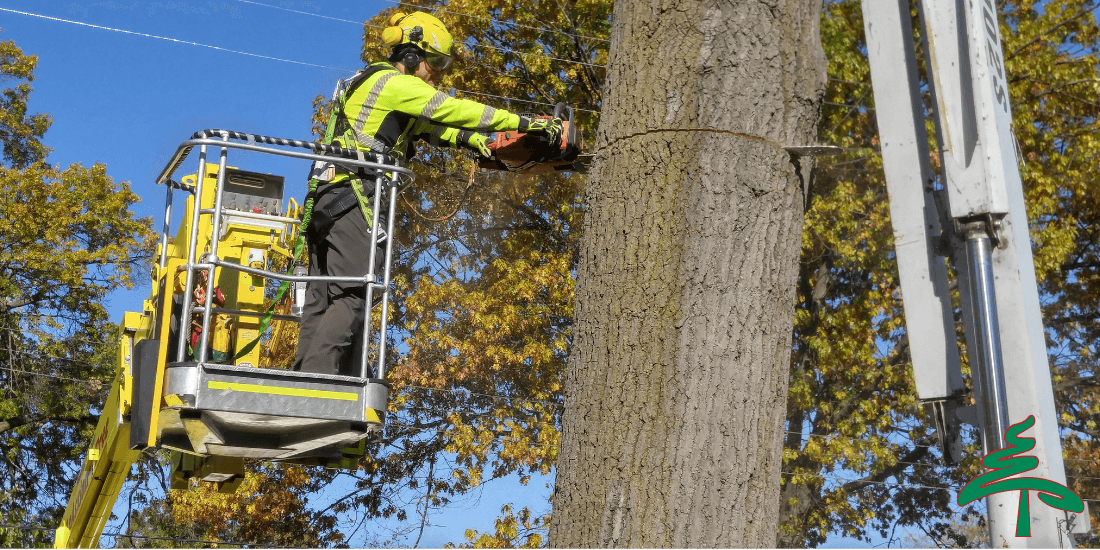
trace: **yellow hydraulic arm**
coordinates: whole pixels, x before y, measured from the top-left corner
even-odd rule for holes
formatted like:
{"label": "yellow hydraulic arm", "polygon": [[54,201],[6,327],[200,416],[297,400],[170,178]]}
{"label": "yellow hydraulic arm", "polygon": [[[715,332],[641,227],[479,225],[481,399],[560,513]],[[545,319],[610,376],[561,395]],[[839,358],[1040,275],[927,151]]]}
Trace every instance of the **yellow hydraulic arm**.
{"label": "yellow hydraulic arm", "polygon": [[[189,196],[181,225],[174,240],[162,240],[161,247],[167,246],[167,262],[164,269],[153,266],[153,294],[145,301],[143,313],[125,312],[120,333],[116,375],[63,518],[55,536],[55,548],[79,548],[96,547],[124,482],[143,449],[156,446],[158,416],[162,407],[161,386],[165,364],[176,359],[167,357],[172,341],[169,319],[172,315],[173,297],[183,292],[183,280],[178,268],[186,261],[194,198]],[[289,257],[280,232],[267,229],[260,231],[246,225],[229,224],[221,243],[224,256],[242,262],[265,262],[271,251]],[[227,304],[240,310],[260,312],[264,304],[264,281],[259,277],[218,270],[218,288],[223,290]],[[130,436],[135,408],[135,365],[141,341],[155,340],[155,350],[156,374],[146,390],[153,402],[139,404],[146,426],[135,439]],[[221,315],[210,331],[213,348],[231,354],[244,347],[257,336],[258,321],[251,318],[228,324]],[[202,204],[205,209],[213,206],[219,165],[208,164]],[[205,216],[200,223],[197,242],[201,250],[211,238],[211,220]],[[236,364],[255,366],[261,352],[258,346],[237,360]],[[297,205],[292,201],[288,215],[297,215]],[[184,182],[194,185],[196,176],[186,176]],[[190,330],[190,322],[183,322],[179,330]],[[228,484],[225,489],[231,491],[237,484]]]}
{"label": "yellow hydraulic arm", "polygon": [[99,546],[99,540],[121,487],[140,451],[130,450],[130,424],[123,421],[123,413],[129,409],[132,397],[132,354],[133,344],[138,335],[148,331],[148,327],[142,327],[144,317],[137,313],[127,312],[124,318],[118,356],[119,369],[113,382],[111,391],[103,409],[83,466],[76,480],[70,502],[55,538],[55,548]]}

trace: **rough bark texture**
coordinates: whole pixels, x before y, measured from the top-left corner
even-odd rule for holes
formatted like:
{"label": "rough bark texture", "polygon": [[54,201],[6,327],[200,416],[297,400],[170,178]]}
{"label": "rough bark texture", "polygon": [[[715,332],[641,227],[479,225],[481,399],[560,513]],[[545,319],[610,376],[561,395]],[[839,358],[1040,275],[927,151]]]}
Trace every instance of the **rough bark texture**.
{"label": "rough bark texture", "polygon": [[776,544],[782,443],[804,188],[798,163],[781,147],[814,143],[826,63],[817,32],[822,0],[738,0],[730,1],[618,0],[595,163],[589,179],[585,230],[579,266],[574,341],[565,384],[566,405],[549,543],[566,547],[764,547]]}

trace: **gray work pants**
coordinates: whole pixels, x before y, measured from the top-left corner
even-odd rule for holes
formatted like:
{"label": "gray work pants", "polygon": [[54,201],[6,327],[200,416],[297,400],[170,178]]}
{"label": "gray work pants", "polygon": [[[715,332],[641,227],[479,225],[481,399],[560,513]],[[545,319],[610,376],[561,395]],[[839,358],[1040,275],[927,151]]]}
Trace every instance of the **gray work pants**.
{"label": "gray work pants", "polygon": [[[365,286],[355,283],[312,283],[308,284],[306,301],[301,319],[298,349],[293,369],[305,372],[351,376],[359,376],[364,322],[366,313]],[[318,232],[313,226],[307,230],[310,258],[309,274],[315,276],[362,276],[368,273],[371,237],[370,224],[357,206],[338,218],[327,232]],[[322,208],[336,197],[335,189],[320,189],[313,209]],[[376,256],[376,274],[380,271],[384,251],[380,246]],[[345,186],[341,192],[352,193],[351,189]]]}

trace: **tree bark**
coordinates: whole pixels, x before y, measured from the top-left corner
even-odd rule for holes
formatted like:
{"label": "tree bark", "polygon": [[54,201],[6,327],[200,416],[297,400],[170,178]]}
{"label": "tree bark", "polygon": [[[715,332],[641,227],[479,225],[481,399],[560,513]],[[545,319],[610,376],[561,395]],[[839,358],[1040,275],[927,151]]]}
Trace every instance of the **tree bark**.
{"label": "tree bark", "polygon": [[549,543],[566,547],[767,547],[776,543],[782,442],[803,206],[803,176],[810,168],[785,152],[782,146],[814,144],[825,79],[825,61],[818,34],[821,0],[618,0],[595,160],[589,181],[586,218],[579,262],[574,341],[565,382],[565,410]]}

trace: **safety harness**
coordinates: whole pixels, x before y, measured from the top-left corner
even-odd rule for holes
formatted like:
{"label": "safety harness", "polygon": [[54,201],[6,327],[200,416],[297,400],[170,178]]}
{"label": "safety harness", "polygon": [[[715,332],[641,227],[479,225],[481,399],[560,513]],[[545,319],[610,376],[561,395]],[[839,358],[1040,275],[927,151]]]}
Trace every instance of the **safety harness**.
{"label": "safety harness", "polygon": [[[328,145],[338,137],[342,138],[344,148],[354,143],[361,148],[368,148],[374,152],[389,155],[392,149],[372,136],[363,134],[363,128],[386,82],[391,78],[401,73],[389,64],[379,63],[363,69],[347,80],[338,81],[332,96],[333,109],[329,117],[322,143]],[[317,189],[320,183],[334,180],[338,170],[352,176],[349,180],[352,193],[344,192],[316,212],[318,228],[323,231],[330,227],[340,217],[358,205],[369,224],[373,218],[368,195],[363,188],[361,179],[331,163],[316,161],[311,170],[299,233],[294,246],[290,270],[298,263],[306,244],[305,232],[313,220]],[[375,83],[354,124],[350,122],[344,111],[347,99],[365,82],[373,75],[387,70],[393,73],[384,75]],[[261,319],[257,338],[247,344],[233,358],[234,362],[245,356],[253,350],[271,323],[276,305],[281,301],[290,286],[290,281],[282,281],[273,300]]]}

